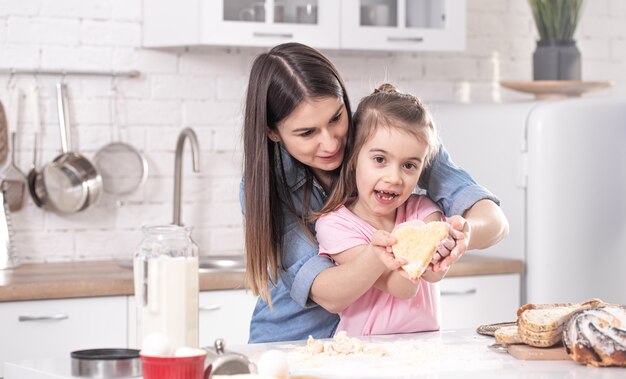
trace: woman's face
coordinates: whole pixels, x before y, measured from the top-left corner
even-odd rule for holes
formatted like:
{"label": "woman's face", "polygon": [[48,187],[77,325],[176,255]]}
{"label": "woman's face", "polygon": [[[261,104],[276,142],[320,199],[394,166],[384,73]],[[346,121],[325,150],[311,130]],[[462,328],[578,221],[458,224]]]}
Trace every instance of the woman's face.
{"label": "woman's face", "polygon": [[347,111],[342,98],[328,97],[309,99],[301,102],[287,118],[277,125],[277,131],[269,130],[267,135],[274,141],[280,141],[288,152],[296,159],[302,163],[311,167],[314,172],[322,173],[338,169],[343,159],[348,130],[348,118]]}

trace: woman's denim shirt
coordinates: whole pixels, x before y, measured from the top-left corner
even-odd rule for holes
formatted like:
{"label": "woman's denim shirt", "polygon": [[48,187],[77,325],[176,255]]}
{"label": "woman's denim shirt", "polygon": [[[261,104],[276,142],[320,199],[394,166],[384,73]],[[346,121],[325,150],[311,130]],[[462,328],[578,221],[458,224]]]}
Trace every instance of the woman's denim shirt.
{"label": "woman's denim shirt", "polygon": [[[283,206],[284,228],[282,247],[282,266],[276,286],[270,285],[270,289],[273,305],[271,310],[268,304],[259,298],[253,313],[250,329],[249,343],[301,340],[306,339],[309,335],[315,338],[332,338],[339,321],[339,316],[329,312],[309,299],[309,293],[315,277],[324,270],[334,266],[328,258],[318,255],[318,245],[308,237],[298,220],[306,187],[305,183],[307,174],[306,167],[297,161],[281,148],[282,159],[285,177],[297,216],[292,213],[286,204]],[[462,214],[475,203],[482,199],[490,199],[499,204],[499,200],[485,188],[477,184],[469,174],[454,164],[445,149],[441,146],[438,154],[427,171],[423,172],[419,187],[426,189],[428,196],[439,205],[447,216]],[[320,184],[314,180],[310,200],[311,211],[321,210],[327,196]],[[241,186],[240,199],[243,205],[243,180]],[[276,182],[281,183],[280,177]]]}

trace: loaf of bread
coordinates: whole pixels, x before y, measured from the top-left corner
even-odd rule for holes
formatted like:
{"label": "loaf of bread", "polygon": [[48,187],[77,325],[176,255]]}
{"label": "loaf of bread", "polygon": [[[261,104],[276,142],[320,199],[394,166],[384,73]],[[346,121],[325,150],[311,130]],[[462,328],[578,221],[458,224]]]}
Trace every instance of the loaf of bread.
{"label": "loaf of bread", "polygon": [[564,329],[563,340],[567,353],[574,361],[591,366],[617,366],[626,367],[626,305],[602,305],[581,310],[572,315]]}
{"label": "loaf of bread", "polygon": [[536,304],[527,304],[521,307],[518,311],[518,318],[519,334],[523,342],[529,345],[537,347],[549,347],[558,344],[562,339],[563,329],[564,325],[573,314],[580,310],[600,305],[602,301],[598,299],[591,299],[581,303]]}
{"label": "loaf of bread", "polygon": [[448,235],[448,224],[444,222],[431,222],[418,227],[409,225],[401,227],[394,231],[393,234],[397,239],[397,243],[392,246],[392,251],[397,258],[403,258],[409,262],[402,267],[408,273],[410,278],[414,279],[420,277],[428,266],[432,259],[436,251],[436,244]]}

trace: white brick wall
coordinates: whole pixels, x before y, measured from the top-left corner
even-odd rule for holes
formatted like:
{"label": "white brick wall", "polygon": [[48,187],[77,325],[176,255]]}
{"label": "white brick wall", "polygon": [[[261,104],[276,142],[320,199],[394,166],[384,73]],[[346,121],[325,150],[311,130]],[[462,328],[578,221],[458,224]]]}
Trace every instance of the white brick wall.
{"label": "white brick wall", "polygon": [[[202,254],[238,254],[242,248],[242,228],[238,197],[241,162],[241,129],[243,99],[250,63],[260,49],[214,47],[166,50],[144,50],[140,48],[142,0],[0,0],[0,68],[19,68],[124,70],[139,69],[143,75],[137,79],[119,79],[119,120],[125,128],[124,140],[144,151],[150,166],[150,175],[144,187],[130,197],[121,200],[105,195],[97,206],[82,213],[63,216],[40,210],[29,200],[22,210],[12,214],[16,245],[22,261],[90,260],[130,256],[141,238],[141,224],[170,223],[172,217],[174,147],[178,132],[189,125],[197,132],[202,150],[203,173],[192,174],[188,147],[184,154],[183,221],[194,228],[194,238],[200,246]],[[325,51],[344,75],[354,104],[382,81],[390,81],[430,102],[439,101],[485,102],[527,100],[530,96],[499,88],[499,80],[529,80],[532,74],[531,61],[536,33],[526,0],[467,0],[467,50],[459,53],[410,53]],[[626,95],[626,2],[622,0],[588,0],[577,36],[578,44],[583,56],[583,78],[587,80],[616,80],[615,88],[588,96]],[[111,140],[110,79],[98,77],[67,77],[75,142],[86,156],[92,157],[96,150]],[[58,154],[60,147],[54,85],[60,78],[42,77],[36,79],[41,88],[42,115],[45,125],[42,162],[48,162]],[[25,172],[30,168],[33,140],[32,116],[28,102],[21,107],[18,164]],[[19,76],[13,80],[25,91],[35,83],[33,76]],[[0,75],[0,99],[6,104],[9,75]]]}

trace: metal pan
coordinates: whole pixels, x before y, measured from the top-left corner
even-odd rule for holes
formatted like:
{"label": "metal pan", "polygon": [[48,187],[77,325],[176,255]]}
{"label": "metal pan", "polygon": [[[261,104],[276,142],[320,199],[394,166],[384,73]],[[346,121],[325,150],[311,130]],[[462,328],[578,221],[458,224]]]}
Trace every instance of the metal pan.
{"label": "metal pan", "polygon": [[122,141],[122,128],[119,121],[118,104],[118,92],[116,84],[112,85],[112,92],[113,96],[110,100],[111,135],[113,141],[99,149],[93,157],[93,162],[102,177],[103,183],[103,191],[108,194],[121,198],[129,195],[141,188],[147,179],[148,173],[148,166],[147,161],[141,152],[131,145]]}
{"label": "metal pan", "polygon": [[96,168],[87,158],[72,150],[71,140],[65,84],[57,83],[57,100],[62,147],[63,153],[55,158],[52,162],[45,166],[41,174],[36,179],[36,189],[42,189],[46,192],[40,196],[40,200],[44,206],[50,207],[61,213],[72,213],[81,211],[96,203],[102,192],[102,179]]}
{"label": "metal pan", "polygon": [[103,348],[105,349],[94,349],[82,350],[71,352],[72,375],[75,376],[93,378],[124,378],[142,376],[141,363],[139,355],[139,350],[133,349]]}

